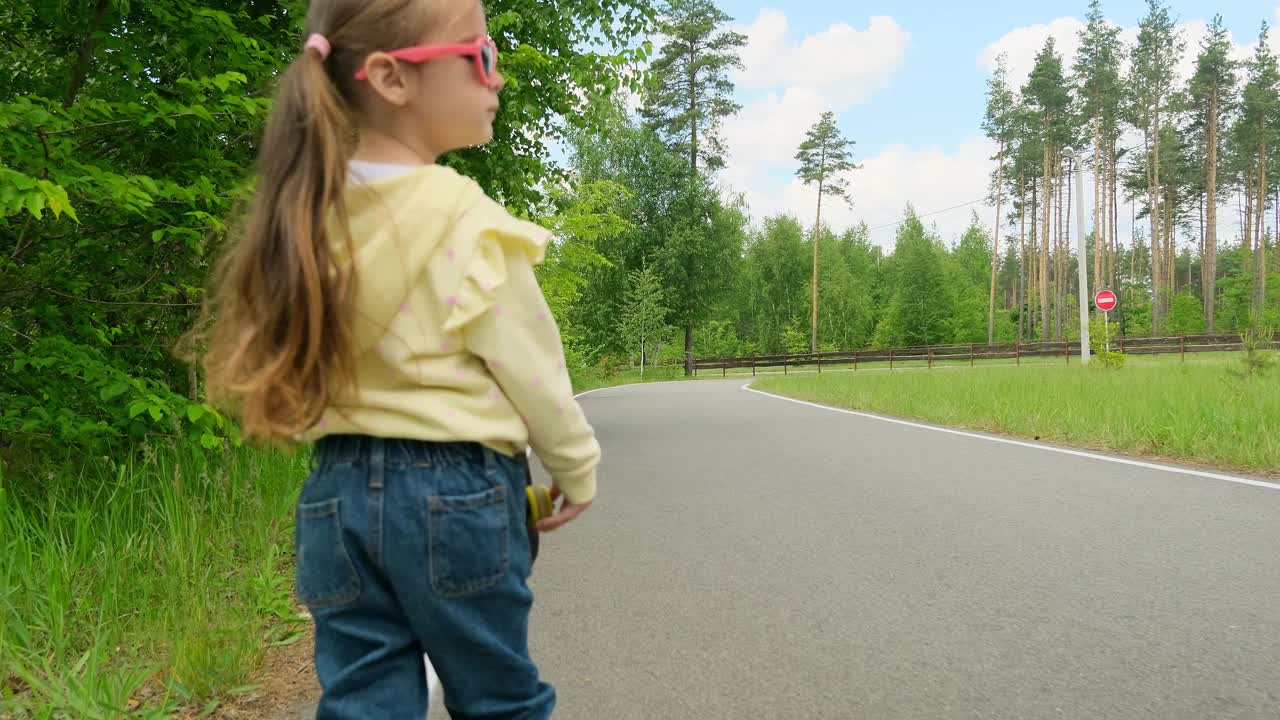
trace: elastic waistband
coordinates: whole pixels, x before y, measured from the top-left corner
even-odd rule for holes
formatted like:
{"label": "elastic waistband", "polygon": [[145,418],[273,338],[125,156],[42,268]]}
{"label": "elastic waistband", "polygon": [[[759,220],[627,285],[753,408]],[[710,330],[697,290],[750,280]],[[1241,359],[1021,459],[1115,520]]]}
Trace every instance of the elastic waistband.
{"label": "elastic waistband", "polygon": [[441,442],[399,438],[386,438],[353,434],[349,435],[328,435],[317,440],[314,445],[316,462],[321,465],[344,464],[369,464],[375,457],[384,465],[447,466],[482,465],[499,458],[514,460],[479,443],[473,442]]}

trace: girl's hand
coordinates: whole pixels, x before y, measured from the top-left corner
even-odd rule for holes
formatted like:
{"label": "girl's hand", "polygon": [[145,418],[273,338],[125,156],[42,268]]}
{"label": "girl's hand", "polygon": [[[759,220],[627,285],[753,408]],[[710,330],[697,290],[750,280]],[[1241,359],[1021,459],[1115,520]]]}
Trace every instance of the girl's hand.
{"label": "girl's hand", "polygon": [[[549,532],[557,529],[576,518],[588,509],[591,505],[591,501],[581,504],[570,503],[566,498],[561,504],[558,510],[552,515],[537,522],[535,527],[541,532]],[[553,503],[563,496],[559,488],[553,486],[550,491]]]}

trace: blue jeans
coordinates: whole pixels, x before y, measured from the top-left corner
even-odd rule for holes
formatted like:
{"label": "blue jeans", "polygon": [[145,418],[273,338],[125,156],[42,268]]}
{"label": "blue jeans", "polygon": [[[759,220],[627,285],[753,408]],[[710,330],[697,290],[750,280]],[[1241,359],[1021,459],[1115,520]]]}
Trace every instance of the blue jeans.
{"label": "blue jeans", "polygon": [[528,617],[533,598],[527,583],[531,567],[525,521],[524,469],[516,460],[471,443],[436,443],[357,436],[331,436],[316,442],[315,465],[303,488],[296,510],[297,595],[314,616],[316,631],[315,666],[323,691],[316,720],[424,720],[429,707],[423,654],[427,653],[443,687],[445,703],[453,719],[492,718],[538,720],[550,717],[556,700],[554,688],[541,681],[527,648]]}

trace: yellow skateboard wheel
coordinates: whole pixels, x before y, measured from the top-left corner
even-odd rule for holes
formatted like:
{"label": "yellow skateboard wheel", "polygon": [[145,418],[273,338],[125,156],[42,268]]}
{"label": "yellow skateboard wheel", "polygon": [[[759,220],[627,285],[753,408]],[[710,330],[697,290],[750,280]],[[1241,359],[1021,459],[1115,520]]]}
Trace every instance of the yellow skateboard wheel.
{"label": "yellow skateboard wheel", "polygon": [[528,509],[527,516],[528,524],[531,528],[540,520],[553,515],[553,503],[549,487],[545,485],[529,484],[526,488],[527,505]]}

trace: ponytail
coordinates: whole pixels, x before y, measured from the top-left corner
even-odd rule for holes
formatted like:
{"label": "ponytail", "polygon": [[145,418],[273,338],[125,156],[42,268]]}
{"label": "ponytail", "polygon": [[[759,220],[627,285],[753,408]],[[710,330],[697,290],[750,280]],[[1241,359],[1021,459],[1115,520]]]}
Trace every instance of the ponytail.
{"label": "ponytail", "polygon": [[353,310],[356,279],[339,255],[351,253],[350,229],[343,197],[352,140],[357,68],[373,50],[410,45],[440,19],[446,4],[435,0],[310,0],[305,24],[309,33],[304,51],[282,74],[259,151],[256,190],[248,215],[216,268],[200,321],[179,346],[180,354],[203,365],[208,400],[239,415],[242,435],[251,442],[288,444],[318,421],[327,406],[354,385]]}
{"label": "ponytail", "polygon": [[280,79],[259,152],[256,191],[244,226],[215,271],[215,284],[205,308],[204,337],[208,345],[202,360],[209,400],[238,414],[245,439],[285,444],[316,423],[336,394],[353,381],[351,310],[355,279],[335,258],[335,239],[352,248],[343,196],[351,141],[350,110],[326,68],[327,54],[308,48],[288,67]]}

